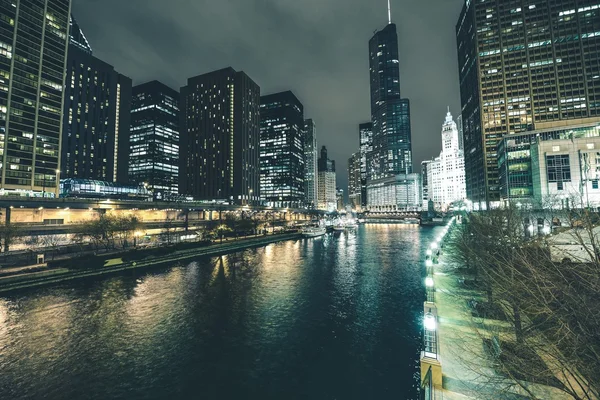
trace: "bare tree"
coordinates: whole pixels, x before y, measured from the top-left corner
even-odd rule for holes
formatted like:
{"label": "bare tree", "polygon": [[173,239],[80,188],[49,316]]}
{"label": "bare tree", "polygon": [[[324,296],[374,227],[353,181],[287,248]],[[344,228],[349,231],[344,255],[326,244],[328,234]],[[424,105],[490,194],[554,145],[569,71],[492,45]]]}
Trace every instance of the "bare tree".
{"label": "bare tree", "polygon": [[472,268],[477,287],[486,292],[487,304],[475,310],[480,318],[491,320],[503,317],[514,328],[512,337],[505,334],[488,335],[486,341],[495,345],[488,346],[498,369],[526,391],[531,391],[526,382],[546,383],[555,386],[575,399],[597,399],[600,388],[600,307],[597,300],[600,289],[600,270],[598,236],[598,215],[587,209],[572,210],[565,214],[575,228],[570,231],[574,239],[588,256],[586,263],[568,264],[553,261],[545,241],[531,234],[533,224],[538,225],[538,219],[549,220],[552,225],[559,211],[551,209],[534,212],[526,207],[511,205],[505,209],[471,215],[466,225],[459,226],[449,247],[449,254],[453,262]]}

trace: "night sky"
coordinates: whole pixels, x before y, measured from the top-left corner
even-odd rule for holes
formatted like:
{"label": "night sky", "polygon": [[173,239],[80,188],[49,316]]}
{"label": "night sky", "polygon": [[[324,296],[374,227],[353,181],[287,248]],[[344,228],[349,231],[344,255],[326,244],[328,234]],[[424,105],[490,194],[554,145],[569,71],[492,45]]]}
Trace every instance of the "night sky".
{"label": "night sky", "polygon": [[[339,186],[347,190],[347,159],[358,150],[358,123],[370,121],[370,106],[368,56],[368,42],[375,29],[382,29],[387,23],[387,0],[73,0],[73,13],[91,44],[95,56],[113,65],[119,72],[132,78],[136,85],[156,78],[178,90],[188,78],[228,66],[244,71],[261,87],[261,95],[291,89],[304,105],[306,118],[312,118],[316,121],[319,146],[326,145],[332,158],[336,160]],[[414,161],[415,171],[420,171],[420,161],[436,156],[441,148],[440,130],[448,105],[456,119],[460,108],[456,54],[455,25],[464,0],[392,0],[392,20],[398,27],[402,95],[411,99]]]}

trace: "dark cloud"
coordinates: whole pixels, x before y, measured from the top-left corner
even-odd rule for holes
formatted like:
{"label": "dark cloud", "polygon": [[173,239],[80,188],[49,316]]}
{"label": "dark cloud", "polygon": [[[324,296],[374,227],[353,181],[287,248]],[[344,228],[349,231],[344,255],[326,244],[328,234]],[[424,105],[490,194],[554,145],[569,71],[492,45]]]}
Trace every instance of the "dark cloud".
{"label": "dark cloud", "polygon": [[[131,77],[136,84],[156,78],[177,89],[185,83],[187,78],[227,66],[244,71],[260,85],[263,94],[292,89],[304,104],[306,116],[314,119],[317,124],[319,145],[326,145],[338,166],[338,184],[345,189],[347,185],[346,167],[349,156],[358,149],[358,124],[370,120],[368,60],[368,42],[374,30],[383,28],[387,22],[386,0],[77,0],[73,0],[73,13],[92,45],[96,56],[114,65],[118,71]],[[415,170],[419,170],[421,161],[437,154],[441,147],[440,129],[448,104],[456,117],[460,108],[454,27],[464,0],[392,0],[392,18],[398,27],[400,54],[402,93],[412,101],[413,143]]]}

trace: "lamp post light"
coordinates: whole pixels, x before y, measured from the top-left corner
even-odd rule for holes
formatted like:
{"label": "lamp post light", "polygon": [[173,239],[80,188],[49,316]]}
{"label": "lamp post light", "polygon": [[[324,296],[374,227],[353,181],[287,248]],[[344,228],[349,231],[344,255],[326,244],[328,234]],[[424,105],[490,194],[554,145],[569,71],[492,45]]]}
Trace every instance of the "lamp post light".
{"label": "lamp post light", "polygon": [[435,316],[430,312],[425,314],[423,322],[424,324],[424,356],[428,358],[437,359],[439,355],[438,352],[437,327],[437,321]]}
{"label": "lamp post light", "polygon": [[425,280],[425,281],[427,300],[428,303],[434,303],[435,301],[435,292],[434,281],[432,277],[431,276],[427,276]]}

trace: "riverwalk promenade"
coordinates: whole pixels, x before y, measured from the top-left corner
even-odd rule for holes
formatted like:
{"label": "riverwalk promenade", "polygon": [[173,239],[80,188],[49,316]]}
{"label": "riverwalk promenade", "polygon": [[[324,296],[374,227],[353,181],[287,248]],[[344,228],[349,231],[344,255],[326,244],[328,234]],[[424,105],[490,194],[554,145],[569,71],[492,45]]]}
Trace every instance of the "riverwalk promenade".
{"label": "riverwalk promenade", "polygon": [[[483,399],[517,400],[533,398],[521,386],[494,368],[494,360],[490,352],[491,338],[495,337],[505,343],[515,340],[510,322],[486,318],[480,318],[474,313],[473,306],[478,303],[482,304],[486,301],[484,293],[465,284],[474,278],[457,273],[457,268],[441,251],[436,263],[430,263],[429,273],[432,273],[434,293],[428,300],[435,300],[425,304],[426,311],[429,303],[437,312],[437,360],[441,366],[441,385],[432,385],[425,398],[450,400]],[[521,382],[536,398],[561,400],[572,398],[556,387],[530,382]]]}
{"label": "riverwalk promenade", "polygon": [[129,272],[169,264],[188,261],[202,256],[218,256],[243,250],[248,248],[259,247],[282,241],[301,239],[301,233],[290,233],[256,237],[232,241],[228,241],[207,246],[176,251],[172,253],[137,261],[124,262],[116,253],[113,258],[107,260],[104,267],[89,269],[82,269],[56,268],[23,274],[0,277],[0,294],[26,289],[51,285],[63,282]]}

